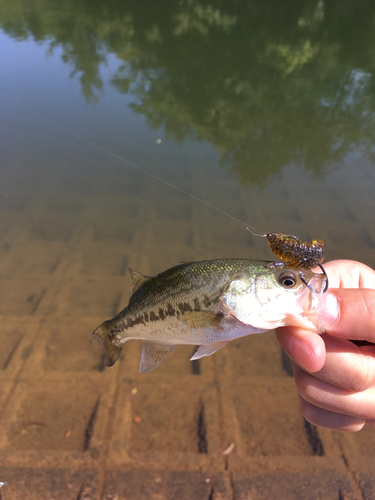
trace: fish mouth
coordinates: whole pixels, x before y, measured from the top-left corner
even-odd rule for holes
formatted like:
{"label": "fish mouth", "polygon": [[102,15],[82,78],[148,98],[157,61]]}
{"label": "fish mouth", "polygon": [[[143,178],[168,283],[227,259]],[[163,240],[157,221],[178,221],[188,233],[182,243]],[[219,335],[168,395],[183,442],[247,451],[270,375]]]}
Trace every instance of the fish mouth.
{"label": "fish mouth", "polygon": [[328,288],[328,278],[323,268],[323,273],[314,273],[309,270],[305,272],[301,271],[300,276],[305,285],[305,289],[299,297],[299,305],[303,311],[303,316],[319,333],[323,333],[324,329],[322,326],[320,318],[321,300],[323,294]]}
{"label": "fish mouth", "polygon": [[[325,283],[324,284],[324,288],[322,292],[323,293],[325,293],[328,289],[329,284],[328,277],[328,276],[325,270],[322,265],[323,264],[318,264],[318,265],[322,271],[323,274],[321,275],[325,277],[325,282],[324,280],[321,284]],[[307,287],[310,288],[311,291],[318,291],[320,294],[320,290],[318,290],[311,288],[310,282],[307,282],[302,275],[302,272],[300,275],[300,278]],[[319,273],[318,276],[320,276]]]}

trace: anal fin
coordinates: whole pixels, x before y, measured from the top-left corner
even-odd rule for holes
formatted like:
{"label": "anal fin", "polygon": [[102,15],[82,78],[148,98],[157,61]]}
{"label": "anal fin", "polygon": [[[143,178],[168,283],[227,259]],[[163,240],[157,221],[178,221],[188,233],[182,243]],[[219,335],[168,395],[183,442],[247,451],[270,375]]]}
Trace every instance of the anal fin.
{"label": "anal fin", "polygon": [[203,357],[208,356],[214,353],[226,345],[229,341],[218,341],[220,342],[215,342],[210,344],[202,345],[199,348],[196,352],[190,359],[191,361],[199,359]]}
{"label": "anal fin", "polygon": [[175,348],[175,345],[157,343],[157,342],[145,341],[143,342],[139,372],[144,373],[148,372],[152,370],[161,364],[161,362],[165,360],[169,352],[174,352]]}

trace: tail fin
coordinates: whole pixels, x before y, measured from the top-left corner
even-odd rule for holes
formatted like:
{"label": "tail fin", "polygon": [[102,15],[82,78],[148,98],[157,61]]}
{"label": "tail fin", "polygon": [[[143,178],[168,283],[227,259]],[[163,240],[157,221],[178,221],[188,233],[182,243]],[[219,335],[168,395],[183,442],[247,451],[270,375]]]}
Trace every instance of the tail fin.
{"label": "tail fin", "polygon": [[101,325],[93,332],[93,336],[97,341],[103,345],[105,353],[105,357],[106,365],[111,366],[115,363],[119,356],[123,348],[115,345],[114,341],[114,336],[107,326],[108,321],[106,321]]}

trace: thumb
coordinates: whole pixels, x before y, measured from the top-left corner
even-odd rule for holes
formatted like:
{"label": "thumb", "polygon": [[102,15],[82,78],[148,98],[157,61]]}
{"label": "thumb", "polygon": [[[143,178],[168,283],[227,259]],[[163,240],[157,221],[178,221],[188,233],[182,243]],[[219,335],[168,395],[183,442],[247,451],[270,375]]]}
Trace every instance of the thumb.
{"label": "thumb", "polygon": [[276,335],[281,345],[286,353],[296,364],[309,373],[314,373],[322,369],[324,365],[326,357],[325,343],[322,338],[318,334],[302,328],[294,326],[276,328]]}
{"label": "thumb", "polygon": [[[326,352],[324,340],[318,334],[300,327],[292,326],[277,328],[276,334],[279,341],[286,353],[296,364],[309,373],[314,373],[322,369],[326,358]],[[339,317],[339,303],[337,297],[328,291],[322,298],[320,316],[321,322],[323,326],[335,324]]]}

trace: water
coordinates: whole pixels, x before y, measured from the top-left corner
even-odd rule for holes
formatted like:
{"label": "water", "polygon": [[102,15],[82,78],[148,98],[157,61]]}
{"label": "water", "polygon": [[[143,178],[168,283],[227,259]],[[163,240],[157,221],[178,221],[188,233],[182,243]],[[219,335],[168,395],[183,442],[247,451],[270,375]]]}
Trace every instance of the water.
{"label": "water", "polygon": [[[273,259],[266,240],[252,236],[242,225],[106,153],[105,149],[264,232],[292,233],[303,239],[322,238],[326,245],[326,260],[350,258],[375,267],[374,72],[374,5],[359,9],[356,3],[323,2],[251,3],[220,3],[220,7],[192,2],[59,2],[59,6],[47,0],[37,4],[0,2],[0,107],[0,232],[0,313],[3,318],[5,347],[0,357],[4,373],[54,380],[53,374],[90,373],[104,377],[101,350],[89,337],[94,327],[126,305],[129,295],[128,265],[150,276],[182,261],[230,257]],[[234,372],[229,376],[285,376],[278,348],[267,335],[263,345],[261,339],[242,341],[243,351],[233,348]],[[80,444],[65,445],[47,433],[44,441],[39,440],[44,426],[22,435],[22,424],[0,442],[7,449],[80,449]],[[160,374],[192,373],[187,351],[182,348],[158,370]],[[139,349],[131,346],[124,358],[131,377],[136,377]],[[266,357],[249,369],[250,349]],[[10,404],[17,393],[8,388],[3,399]],[[97,408],[96,392],[89,401],[88,407]],[[25,399],[26,410],[18,411],[22,421],[30,403]]]}
{"label": "water", "polygon": [[[152,23],[148,11],[110,2],[92,7],[75,7],[71,18],[67,5],[57,12],[47,1],[43,10],[4,6],[0,14],[3,77],[1,83],[2,107],[2,173],[1,203],[5,211],[1,224],[8,228],[17,203],[31,209],[25,200],[51,198],[60,207],[55,214],[68,211],[73,189],[76,203],[95,193],[95,218],[86,223],[96,225],[98,216],[104,225],[115,227],[113,215],[107,212],[116,186],[116,199],[125,200],[129,178],[152,191],[152,196],[136,197],[147,211],[154,212],[156,228],[146,230],[146,234],[164,232],[172,255],[176,231],[166,226],[164,205],[187,204],[191,214],[178,222],[178,251],[168,264],[187,258],[228,256],[271,257],[264,242],[255,241],[238,225],[183,197],[90,146],[85,138],[266,232],[290,232],[302,238],[322,237],[326,242],[327,258],[352,258],[374,266],[373,193],[373,103],[371,41],[362,35],[354,47],[349,46],[348,35],[339,30],[330,10],[321,2],[298,8],[284,28],[276,30],[273,24],[280,12],[230,10],[166,4],[169,15],[156,9]],[[205,216],[204,240],[190,237],[195,223],[202,225],[201,212]],[[153,273],[161,269],[164,253],[153,249]],[[126,204],[115,215],[125,226],[128,216]],[[144,233],[146,222],[138,217],[135,230]],[[38,208],[52,219],[44,201]],[[191,249],[180,250],[184,240],[191,241]],[[48,13],[54,16],[50,25]]]}

